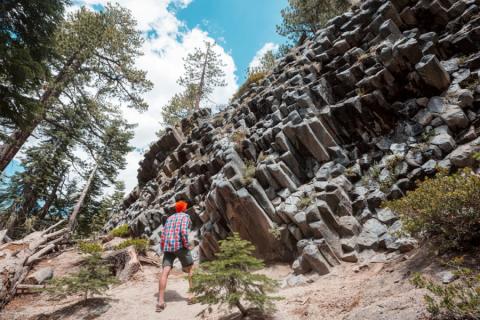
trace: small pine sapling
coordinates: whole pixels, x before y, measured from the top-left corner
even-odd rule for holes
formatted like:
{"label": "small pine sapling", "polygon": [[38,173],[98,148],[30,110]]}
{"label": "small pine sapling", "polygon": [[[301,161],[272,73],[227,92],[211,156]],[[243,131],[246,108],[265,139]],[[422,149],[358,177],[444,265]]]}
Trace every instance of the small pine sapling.
{"label": "small pine sapling", "polygon": [[85,300],[94,295],[102,294],[108,289],[110,285],[116,284],[118,281],[112,274],[110,268],[111,266],[104,261],[101,257],[101,250],[98,250],[98,244],[91,244],[81,243],[79,246],[80,251],[87,255],[86,259],[78,272],[69,275],[61,278],[53,279],[49,281],[49,285],[45,290],[51,295],[56,298],[63,298],[75,295],[82,295],[84,301]]}
{"label": "small pine sapling", "polygon": [[[276,281],[271,279],[265,275],[253,273],[253,271],[258,270],[264,267],[264,262],[252,256],[255,249],[251,242],[241,239],[238,233],[234,233],[233,235],[220,242],[220,250],[216,255],[216,260],[203,263],[200,269],[195,272],[193,278],[193,286],[191,290],[194,294],[198,302],[209,305],[226,305],[230,309],[236,306],[244,316],[248,314],[247,308],[253,307],[264,313],[273,310],[273,301],[281,298],[267,295],[269,292],[273,292],[278,285]],[[247,307],[243,304],[248,303]]]}

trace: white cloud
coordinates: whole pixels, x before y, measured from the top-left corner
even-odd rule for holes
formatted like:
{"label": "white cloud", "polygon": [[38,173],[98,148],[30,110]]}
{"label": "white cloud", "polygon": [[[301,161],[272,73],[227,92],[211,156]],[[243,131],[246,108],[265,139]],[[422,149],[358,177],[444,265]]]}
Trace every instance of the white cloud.
{"label": "white cloud", "polygon": [[260,65],[260,60],[266,52],[270,51],[270,50],[274,51],[278,50],[279,46],[280,45],[270,42],[266,43],[265,43],[263,47],[259,50],[256,53],[254,57],[250,63],[249,66],[250,69],[261,66]]}
{"label": "white cloud", "polygon": [[[139,29],[145,33],[150,30],[155,30],[156,36],[145,41],[143,48],[144,55],[137,60],[138,67],[147,71],[147,76],[154,84],[154,88],[145,97],[150,106],[149,110],[143,113],[125,108],[124,113],[126,118],[131,122],[138,123],[132,145],[140,149],[145,148],[156,139],[155,133],[160,127],[159,121],[161,109],[175,93],[179,92],[181,88],[176,82],[183,72],[183,57],[196,47],[202,46],[204,41],[214,41],[207,32],[203,31],[197,27],[190,30],[176,17],[174,12],[168,10],[169,5],[174,5],[178,8],[187,6],[193,0],[117,0],[118,4],[131,10],[133,17],[137,20]],[[214,49],[219,54],[226,65],[225,69],[227,86],[215,90],[211,98],[215,103],[222,104],[226,103],[237,88],[237,80],[234,73],[236,69],[232,56],[228,53],[217,43]],[[143,155],[135,151],[127,155],[127,168],[120,173],[119,178],[125,182],[128,193],[137,183],[137,177],[138,162],[143,159]],[[88,6],[96,4],[106,5],[107,0],[84,0],[83,3]]]}

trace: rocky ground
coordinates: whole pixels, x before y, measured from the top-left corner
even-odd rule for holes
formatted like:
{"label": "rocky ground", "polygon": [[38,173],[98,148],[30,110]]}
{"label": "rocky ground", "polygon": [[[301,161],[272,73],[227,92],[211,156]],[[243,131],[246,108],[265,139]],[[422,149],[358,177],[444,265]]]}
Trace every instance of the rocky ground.
{"label": "rocky ground", "polygon": [[[424,319],[425,310],[422,302],[424,291],[413,287],[407,280],[415,270],[433,274],[437,271],[432,259],[422,251],[417,250],[406,255],[387,256],[370,252],[360,258],[365,261],[354,264],[345,264],[335,267],[328,275],[322,276],[311,274],[304,276],[294,276],[290,267],[284,264],[272,265],[261,271],[283,283],[276,295],[285,298],[276,304],[277,311],[272,315],[272,319],[316,319],[339,319],[376,319],[395,320]],[[45,293],[22,295],[16,297],[0,314],[0,319],[10,320],[59,319],[111,319],[122,320],[141,319],[145,320],[156,319],[174,320],[179,319],[236,319],[238,315],[216,311],[212,313],[202,312],[206,306],[198,305],[186,305],[187,282],[179,269],[174,270],[167,289],[167,309],[160,314],[154,312],[157,289],[157,280],[161,269],[145,264],[142,269],[130,280],[109,290],[107,299],[94,299],[88,305],[76,304],[77,298],[71,298],[59,301],[49,300]],[[74,251],[68,251],[53,259],[42,261],[37,267],[52,266],[56,275],[62,275],[74,271],[80,259],[80,255]]]}

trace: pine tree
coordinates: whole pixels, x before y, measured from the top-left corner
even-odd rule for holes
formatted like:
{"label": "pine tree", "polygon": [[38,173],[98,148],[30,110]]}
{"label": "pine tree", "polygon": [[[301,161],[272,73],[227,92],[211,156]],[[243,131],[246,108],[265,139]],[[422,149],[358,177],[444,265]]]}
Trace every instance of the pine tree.
{"label": "pine tree", "polygon": [[273,301],[280,299],[277,297],[272,297],[267,294],[273,291],[277,284],[275,281],[262,274],[251,273],[264,267],[263,262],[253,256],[254,248],[253,244],[248,241],[241,239],[238,233],[234,233],[233,235],[220,242],[220,250],[216,255],[216,260],[203,263],[200,271],[195,272],[193,279],[193,287],[191,291],[195,294],[197,300],[203,304],[213,305],[220,304],[225,304],[230,308],[237,307],[244,316],[248,313],[244,303],[247,303],[263,312],[268,311],[273,308]]}
{"label": "pine tree", "polygon": [[73,157],[71,140],[63,136],[62,132],[58,132],[37,144],[28,148],[21,160],[21,166],[23,170],[16,172],[9,180],[6,184],[6,187],[0,190],[0,210],[4,219],[3,223],[3,228],[7,229],[10,236],[15,238],[29,231],[25,226],[25,222],[43,219],[55,204],[56,198],[63,187],[70,165],[70,161],[67,157]]}
{"label": "pine tree", "polygon": [[329,19],[344,12],[349,8],[350,4],[348,0],[288,0],[288,7],[281,10],[281,15],[283,19],[282,24],[277,26],[277,33],[288,38],[295,43],[301,42],[306,37],[310,37],[323,27]]}
{"label": "pine tree", "polygon": [[125,192],[125,186],[122,181],[118,181],[114,184],[115,188],[112,194],[102,195],[103,192],[96,181],[94,181],[86,198],[78,217],[78,226],[76,232],[79,236],[87,237],[94,233],[100,232],[109,218],[115,215],[120,209],[122,205]]}
{"label": "pine tree", "polygon": [[114,118],[102,119],[103,123],[99,134],[93,134],[85,140],[85,145],[86,149],[91,155],[92,161],[84,187],[69,217],[69,228],[73,231],[77,226],[77,219],[82,210],[88,202],[89,199],[94,199],[98,196],[97,191],[109,184],[114,184],[119,170],[124,169],[126,164],[125,155],[134,149],[128,144],[133,137],[133,133],[132,129],[134,125],[129,124],[119,116]]}
{"label": "pine tree", "polygon": [[140,54],[139,49],[142,43],[141,33],[135,29],[135,22],[127,10],[115,5],[108,5],[100,12],[90,11],[84,8],[70,15],[66,21],[62,23],[55,34],[54,41],[55,58],[49,65],[52,74],[43,85],[38,102],[41,110],[26,128],[20,128],[13,131],[9,138],[0,148],[0,168],[2,172],[34,131],[54,114],[67,107],[82,104],[91,107],[102,107],[106,104],[85,104],[81,101],[87,96],[90,88],[97,88],[95,100],[115,98],[138,110],[144,110],[148,107],[141,95],[153,86],[145,77],[145,72],[135,68],[134,61]]}
{"label": "pine tree", "polygon": [[265,73],[269,72],[274,69],[276,61],[276,57],[274,52],[273,50],[269,50],[263,54],[259,61],[258,65],[252,68],[249,68],[248,73],[249,74],[261,72]]}
{"label": "pine tree", "polygon": [[83,105],[76,105],[70,108],[66,108],[51,117],[47,126],[43,127],[40,133],[41,140],[34,145],[27,148],[21,160],[21,166],[23,170],[16,172],[6,184],[6,188],[0,191],[0,207],[4,217],[2,225],[7,229],[10,236],[14,238],[22,235],[30,229],[25,227],[25,223],[35,221],[38,226],[45,224],[44,218],[48,215],[55,218],[61,218],[68,212],[70,201],[61,197],[70,197],[61,194],[68,180],[72,167],[79,169],[84,165],[82,160],[75,156],[75,151],[81,140],[97,129],[95,117],[91,115]]}
{"label": "pine tree", "polygon": [[65,0],[2,0],[0,6],[0,125],[11,127],[19,126],[23,127],[27,125],[29,121],[36,117],[39,110],[39,106],[36,100],[32,98],[32,93],[38,90],[49,73],[48,63],[53,57],[52,43],[54,30],[63,20],[65,5],[69,2]]}
{"label": "pine tree", "polygon": [[194,52],[188,54],[184,61],[185,72],[178,81],[179,84],[184,87],[187,92],[192,89],[195,93],[195,109],[199,109],[202,101],[208,99],[211,94],[216,87],[226,86],[225,77],[225,73],[223,69],[225,66],[221,60],[220,55],[215,52],[212,48],[212,44],[208,42],[205,42],[205,48],[195,48]]}
{"label": "pine tree", "polygon": [[170,100],[167,105],[163,107],[161,113],[163,121],[163,125],[175,126],[179,122],[183,119],[191,115],[195,110],[195,86],[190,85],[184,92],[175,94]]}
{"label": "pine tree", "polygon": [[113,193],[109,195],[104,196],[100,203],[99,211],[93,216],[91,224],[91,228],[93,232],[98,232],[102,230],[109,218],[115,216],[122,209],[125,195],[125,185],[123,181],[116,181]]}
{"label": "pine tree", "polygon": [[62,298],[75,295],[82,295],[84,301],[86,300],[91,296],[95,294],[103,294],[109,287],[111,285],[118,283],[117,279],[111,274],[110,267],[106,262],[102,260],[100,252],[94,252],[90,246],[85,247],[91,250],[86,250],[80,247],[80,251],[88,251],[86,258],[78,272],[67,276],[49,281],[49,286],[45,289],[48,293],[57,298]]}

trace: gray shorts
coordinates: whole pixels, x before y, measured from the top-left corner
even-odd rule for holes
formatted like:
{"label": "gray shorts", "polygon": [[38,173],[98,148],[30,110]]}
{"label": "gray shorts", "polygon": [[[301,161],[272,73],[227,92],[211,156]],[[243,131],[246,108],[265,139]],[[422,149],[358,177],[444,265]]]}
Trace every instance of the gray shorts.
{"label": "gray shorts", "polygon": [[194,264],[193,258],[191,254],[190,250],[189,250],[185,248],[182,248],[174,252],[164,252],[162,266],[164,267],[168,266],[172,267],[175,260],[177,257],[180,261],[183,269],[184,268],[188,267]]}

